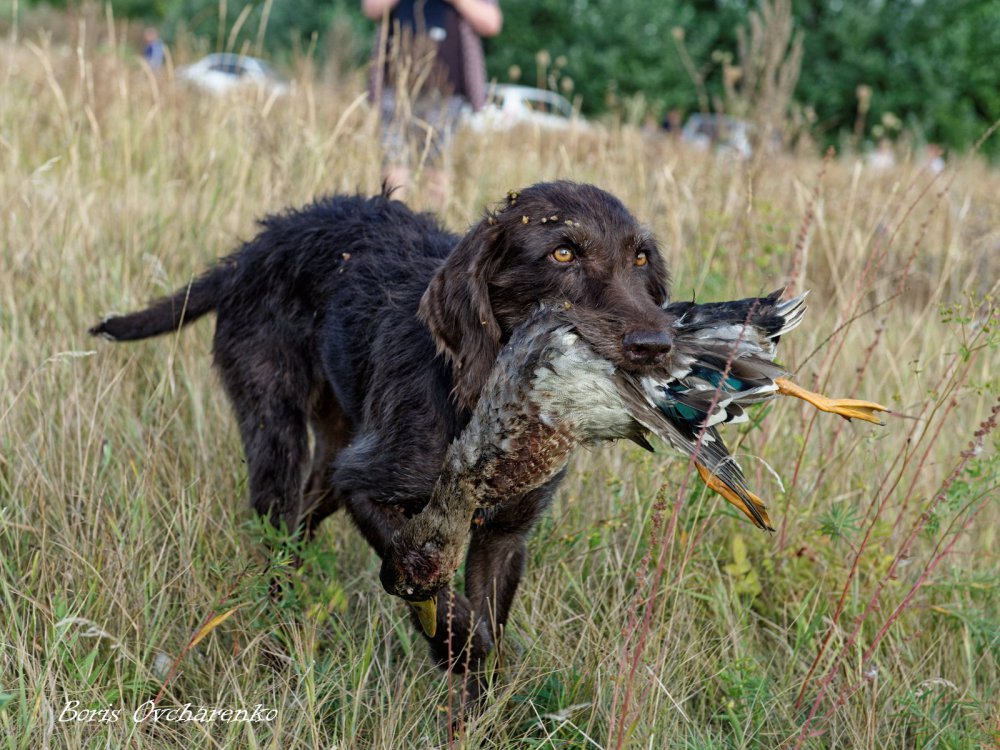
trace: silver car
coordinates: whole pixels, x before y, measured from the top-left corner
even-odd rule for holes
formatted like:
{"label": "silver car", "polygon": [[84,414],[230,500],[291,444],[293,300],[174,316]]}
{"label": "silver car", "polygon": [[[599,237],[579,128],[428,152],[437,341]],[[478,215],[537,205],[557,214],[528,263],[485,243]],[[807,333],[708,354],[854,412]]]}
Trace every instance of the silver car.
{"label": "silver car", "polygon": [[542,128],[564,130],[573,127],[586,127],[586,123],[569,101],[556,92],[525,86],[506,84],[498,84],[490,87],[486,106],[479,111],[468,115],[466,122],[474,131],[506,130],[521,124],[537,125]]}
{"label": "silver car", "polygon": [[253,86],[278,94],[285,94],[288,89],[288,83],[266,62],[257,58],[231,53],[213,53],[194,63],[178,69],[177,74],[179,79],[190,82],[199,88],[214,94],[221,95],[238,88]]}

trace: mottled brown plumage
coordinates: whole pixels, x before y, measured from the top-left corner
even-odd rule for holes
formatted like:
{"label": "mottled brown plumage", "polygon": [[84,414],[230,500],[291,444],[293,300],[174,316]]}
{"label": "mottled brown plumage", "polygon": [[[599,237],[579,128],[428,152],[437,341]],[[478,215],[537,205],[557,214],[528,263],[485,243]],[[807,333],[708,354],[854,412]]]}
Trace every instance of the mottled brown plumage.
{"label": "mottled brown plumage", "polygon": [[381,576],[385,590],[415,602],[427,601],[448,584],[463,559],[474,517],[476,525],[490,530],[501,511],[511,512],[518,499],[547,484],[563,470],[572,451],[581,445],[622,438],[630,439],[649,449],[644,427],[631,416],[619,390],[630,388],[620,372],[577,334],[574,309],[543,309],[517,330],[500,354],[467,428],[450,446],[429,504],[398,530],[383,561]]}

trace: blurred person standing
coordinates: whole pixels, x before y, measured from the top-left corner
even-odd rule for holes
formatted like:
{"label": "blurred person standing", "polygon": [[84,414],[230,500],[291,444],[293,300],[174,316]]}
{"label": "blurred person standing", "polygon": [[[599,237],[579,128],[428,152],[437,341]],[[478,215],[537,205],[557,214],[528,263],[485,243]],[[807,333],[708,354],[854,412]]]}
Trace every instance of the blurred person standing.
{"label": "blurred person standing", "polygon": [[160,38],[156,29],[152,27],[147,27],[144,32],[144,43],[143,58],[153,71],[158,71],[162,68],[165,58],[164,46]]}
{"label": "blurred person standing", "polygon": [[426,156],[425,175],[430,202],[440,209],[446,202],[449,186],[443,163],[448,144],[466,104],[476,111],[485,104],[487,83],[482,38],[495,36],[502,29],[503,19],[498,0],[362,0],[362,11],[367,18],[381,21],[374,48],[369,95],[371,102],[380,109],[382,143],[386,161],[382,176],[389,185],[398,188],[397,196],[405,199],[409,190],[413,168]]}
{"label": "blurred person standing", "polygon": [[944,150],[940,145],[932,142],[926,144],[924,151],[922,162],[922,167],[935,175],[939,174],[945,169]]}

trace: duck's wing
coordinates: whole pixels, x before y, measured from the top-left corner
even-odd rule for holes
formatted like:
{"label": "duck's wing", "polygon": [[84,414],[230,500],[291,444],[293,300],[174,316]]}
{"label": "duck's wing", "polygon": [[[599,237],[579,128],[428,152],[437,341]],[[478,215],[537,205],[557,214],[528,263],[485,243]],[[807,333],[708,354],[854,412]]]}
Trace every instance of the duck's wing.
{"label": "duck's wing", "polygon": [[712,303],[676,302],[665,305],[664,310],[674,321],[673,326],[677,333],[696,338],[723,341],[740,341],[742,345],[764,351],[773,359],[774,349],[781,336],[797,327],[801,322],[806,309],[805,300],[808,292],[784,301],[780,299],[785,289],[779,289],[764,297]]}
{"label": "duck's wing", "polygon": [[673,359],[687,366],[671,368],[670,377],[652,376],[645,379],[645,386],[657,400],[673,405],[700,426],[746,421],[744,407],[771,399],[778,390],[775,380],[785,374],[784,369],[765,357],[750,353],[735,356],[731,345],[703,342],[690,343],[679,337],[675,339]]}
{"label": "duck's wing", "polygon": [[[615,376],[621,397],[633,419],[686,456],[693,457],[704,480],[750,518],[759,528],[773,530],[763,503],[749,489],[740,467],[731,455],[710,418],[708,406],[701,407],[673,398],[664,380],[647,377],[637,378],[620,370]],[[716,409],[712,414],[727,413]],[[706,472],[718,483],[713,484]]]}
{"label": "duck's wing", "polygon": [[726,422],[741,419],[741,406],[769,399],[778,393],[803,399],[818,409],[839,415],[847,420],[856,419],[883,424],[878,414],[889,410],[884,406],[874,402],[852,399],[831,398],[805,389],[789,380],[786,373],[774,362],[775,350],[781,336],[797,327],[804,317],[806,293],[785,301],[779,300],[784,290],[778,290],[765,297],[715,303],[677,302],[663,307],[673,322],[675,339],[671,375],[683,381],[689,380],[692,388],[722,389],[735,405],[727,409]]}
{"label": "duck's wing", "polygon": [[675,303],[665,308],[674,318],[674,345],[667,377],[660,378],[660,384],[674,401],[710,415],[708,424],[745,420],[743,407],[773,398],[778,389],[775,380],[787,374],[774,360],[775,348],[780,337],[800,324],[805,310],[805,294],[783,302],[779,300],[782,289],[766,297],[707,304]]}

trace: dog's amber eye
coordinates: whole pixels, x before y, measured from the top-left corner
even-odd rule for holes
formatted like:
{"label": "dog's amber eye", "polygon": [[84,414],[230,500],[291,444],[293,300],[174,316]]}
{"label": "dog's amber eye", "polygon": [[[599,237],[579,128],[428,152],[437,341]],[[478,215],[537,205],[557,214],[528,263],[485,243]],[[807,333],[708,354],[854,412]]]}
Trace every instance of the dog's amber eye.
{"label": "dog's amber eye", "polygon": [[639,252],[636,256],[635,261],[635,265],[639,267],[645,266],[648,262],[647,255],[643,252]]}
{"label": "dog's amber eye", "polygon": [[559,247],[551,253],[551,257],[556,261],[560,263],[568,263],[574,260],[575,256],[571,249],[564,247]]}

